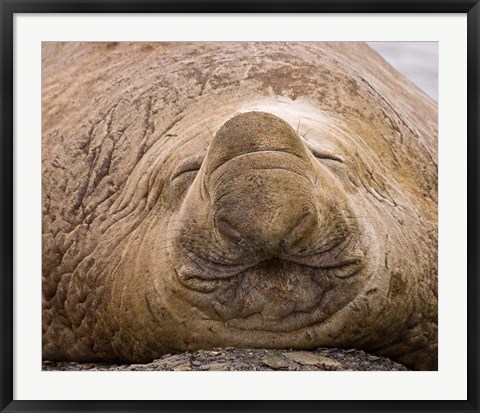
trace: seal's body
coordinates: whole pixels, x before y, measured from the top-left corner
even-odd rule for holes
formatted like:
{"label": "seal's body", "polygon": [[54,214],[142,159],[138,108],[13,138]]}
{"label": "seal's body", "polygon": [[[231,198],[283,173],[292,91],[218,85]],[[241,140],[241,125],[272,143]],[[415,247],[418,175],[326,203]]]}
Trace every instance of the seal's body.
{"label": "seal's body", "polygon": [[115,360],[146,362],[170,352],[222,346],[312,349],[321,346],[354,347],[385,355],[419,369],[436,369],[437,356],[437,192],[436,105],[362,43],[83,44],[44,44],[43,55],[43,348],[45,360]]}

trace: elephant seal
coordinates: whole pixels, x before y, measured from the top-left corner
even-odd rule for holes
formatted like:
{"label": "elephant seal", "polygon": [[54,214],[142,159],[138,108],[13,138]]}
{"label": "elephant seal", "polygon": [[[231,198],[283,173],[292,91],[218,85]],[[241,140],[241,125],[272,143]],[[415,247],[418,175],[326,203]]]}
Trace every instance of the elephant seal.
{"label": "elephant seal", "polygon": [[363,43],[44,43],[42,59],[43,315],[43,358],[49,360],[147,362],[167,353],[227,346],[238,347],[313,349],[319,347],[353,347],[386,356],[416,369],[437,369],[437,105]]}

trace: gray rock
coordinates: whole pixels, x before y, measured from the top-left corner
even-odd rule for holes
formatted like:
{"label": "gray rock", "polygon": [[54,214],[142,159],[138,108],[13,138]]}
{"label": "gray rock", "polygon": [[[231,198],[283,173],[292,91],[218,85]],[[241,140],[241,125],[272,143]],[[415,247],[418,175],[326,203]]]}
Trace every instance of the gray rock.
{"label": "gray rock", "polygon": [[[180,366],[186,364],[185,361],[185,359],[181,358],[179,359],[178,359],[170,361],[170,360],[165,363],[165,367],[168,369],[174,369],[178,366]],[[189,362],[188,365],[190,366]]]}
{"label": "gray rock", "polygon": [[262,359],[262,363],[274,369],[278,369],[287,368],[290,364],[285,358],[280,355],[270,355]]}
{"label": "gray rock", "polygon": [[288,353],[282,353],[282,355],[302,365],[323,365],[336,367],[340,367],[341,363],[331,358],[318,355],[307,352],[290,352]]}
{"label": "gray rock", "polygon": [[235,362],[234,360],[233,365],[234,370],[240,371],[244,370],[248,370],[250,369],[250,365],[244,362]]}
{"label": "gray rock", "polygon": [[231,371],[231,367],[228,364],[224,363],[212,363],[205,366],[207,371]]}
{"label": "gray rock", "polygon": [[173,368],[174,371],[188,371],[192,370],[190,364],[185,363],[183,364],[178,365]]}

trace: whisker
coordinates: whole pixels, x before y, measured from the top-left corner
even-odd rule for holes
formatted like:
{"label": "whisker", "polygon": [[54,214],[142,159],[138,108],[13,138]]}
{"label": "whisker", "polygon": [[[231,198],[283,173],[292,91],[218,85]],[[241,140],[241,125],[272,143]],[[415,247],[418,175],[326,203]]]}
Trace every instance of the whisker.
{"label": "whisker", "polygon": [[302,136],[305,140],[307,134],[312,130],[314,129],[312,128],[311,128]]}
{"label": "whisker", "polygon": [[209,127],[207,125],[207,128],[209,132],[212,139],[214,138],[214,137]]}

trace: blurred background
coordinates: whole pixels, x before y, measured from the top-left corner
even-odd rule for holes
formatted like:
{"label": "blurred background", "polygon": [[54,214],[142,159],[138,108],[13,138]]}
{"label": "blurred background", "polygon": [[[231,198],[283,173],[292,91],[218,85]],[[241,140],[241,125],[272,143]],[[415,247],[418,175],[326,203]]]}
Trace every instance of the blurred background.
{"label": "blurred background", "polygon": [[438,102],[438,42],[367,42],[369,46],[379,53],[387,61],[395,68],[424,91],[428,95]]}

